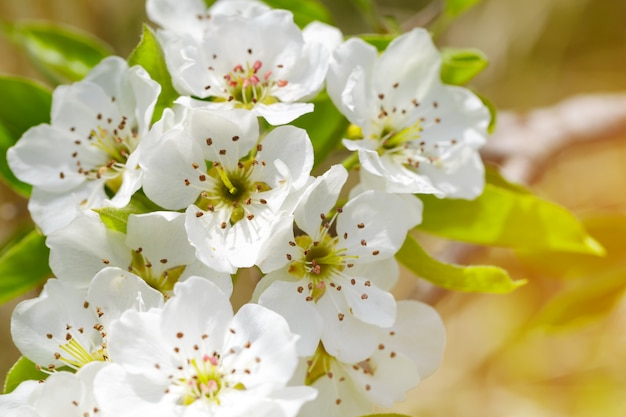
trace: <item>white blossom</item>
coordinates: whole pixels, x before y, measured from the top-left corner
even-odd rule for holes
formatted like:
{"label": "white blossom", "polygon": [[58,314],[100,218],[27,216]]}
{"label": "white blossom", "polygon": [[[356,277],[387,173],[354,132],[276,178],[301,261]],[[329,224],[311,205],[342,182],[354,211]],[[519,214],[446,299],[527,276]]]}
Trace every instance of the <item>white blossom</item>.
{"label": "white blossom", "polygon": [[184,225],[185,217],[184,213],[168,212],[153,212],[128,217],[126,234],[107,228],[99,219],[86,216],[80,216],[67,226],[51,234],[45,242],[50,249],[50,267],[58,278],[79,288],[87,288],[96,273],[106,267],[117,267],[130,271],[145,280],[147,284],[165,294],[169,294],[176,282],[193,275],[203,276],[213,281],[226,293],[232,293],[232,280],[228,274],[216,272],[207,267],[195,257],[195,249],[190,245]]}
{"label": "white blossom", "polygon": [[480,194],[484,186],[484,168],[477,150],[486,142],[489,112],[478,97],[467,89],[443,84],[440,79],[441,58],[427,30],[415,29],[394,39],[380,56],[374,47],[357,38],[350,39],[335,50],[334,59],[327,76],[327,90],[333,101],[349,121],[362,129],[363,140],[344,140],[344,144],[349,150],[358,152],[363,183],[370,188],[386,190],[395,193],[423,193],[446,197],[472,199]]}
{"label": "white blossom", "polygon": [[152,80],[144,69],[138,66],[129,68],[124,60],[118,57],[108,57],[96,66],[82,81],[69,85],[60,86],[53,92],[51,123],[38,125],[28,130],[7,154],[9,165],[18,178],[34,187],[29,206],[33,218],[46,234],[65,226],[80,212],[89,212],[91,208],[107,205],[122,207],[127,204],[132,194],[141,187],[141,173],[138,169],[136,150],[141,139],[147,133],[160,88],[159,84]]}
{"label": "white blossom", "polygon": [[319,393],[317,399],[304,406],[299,417],[356,417],[372,413],[373,405],[389,407],[395,402],[403,400],[406,392],[435,371],[441,362],[445,341],[445,330],[442,322],[435,310],[425,304],[414,301],[399,301],[398,306],[398,318],[392,327],[376,330],[377,346],[375,352],[364,360],[357,362],[346,362],[330,355],[325,350],[321,343],[314,355],[302,362],[299,370],[308,385],[318,389]]}
{"label": "white blossom", "polygon": [[313,163],[312,145],[305,131],[291,126],[282,126],[273,130],[260,141],[257,122],[254,116],[244,110],[218,111],[203,109],[188,109],[188,116],[158,137],[150,138],[150,150],[145,152],[141,164],[145,171],[144,190],[149,198],[163,207],[174,210],[187,208],[186,227],[189,239],[196,249],[196,256],[209,267],[219,271],[234,273],[238,267],[250,267],[257,261],[258,253],[267,239],[274,224],[284,216],[283,211],[292,211],[293,199],[289,196],[302,190],[309,180],[309,173]]}
{"label": "white blossom", "polygon": [[88,291],[80,290],[58,279],[49,279],[39,297],[21,302],[14,310],[11,321],[11,333],[15,344],[23,355],[43,369],[53,371],[61,366],[77,369],[93,361],[108,361],[107,344],[107,334],[110,324],[128,309],[140,311],[163,305],[163,295],[151,288],[135,275],[117,268],[106,268],[96,275],[90,285]]}
{"label": "white blossom", "polygon": [[250,110],[254,115],[263,117],[272,125],[288,123],[300,116],[313,110],[313,104],[304,102],[311,99],[322,89],[328,67],[329,51],[319,42],[305,42],[301,31],[295,24],[291,13],[284,10],[271,10],[251,16],[220,14],[212,15],[210,24],[205,29],[201,40],[194,39],[193,35],[165,30],[158,33],[163,46],[167,64],[175,88],[182,94],[208,100],[203,101],[186,99],[185,103],[217,109],[227,109],[240,108]]}
{"label": "white blossom", "polygon": [[193,276],[186,281],[175,286],[173,297],[167,301],[163,309],[156,309],[146,312],[128,312],[112,325],[109,336],[109,352],[114,363],[101,372],[95,382],[96,395],[104,411],[119,417],[142,416],[195,416],[208,415],[217,417],[254,416],[290,417],[295,415],[302,404],[315,396],[315,391],[307,387],[285,387],[297,364],[295,338],[282,317],[258,305],[246,304],[233,316],[228,298],[211,282]]}
{"label": "white blossom", "polygon": [[260,267],[267,274],[258,285],[253,299],[284,316],[295,333],[301,336],[298,345],[300,355],[311,355],[321,339],[327,351],[343,360],[358,361],[366,358],[375,347],[375,328],[391,326],[395,319],[396,307],[394,298],[388,291],[396,280],[398,271],[393,256],[403,243],[407,232],[421,221],[421,205],[418,200],[371,190],[358,195],[336,211],[335,215],[328,217],[347,177],[347,171],[339,164],[318,179],[310,186],[294,214],[295,223],[301,233],[294,237],[292,219],[285,220],[276,230],[273,239],[267,246],[267,255]]}
{"label": "white blossom", "polygon": [[46,380],[41,382],[29,380],[23,382],[10,394],[0,395],[0,415],[7,417],[106,417],[101,411],[93,395],[93,380],[95,376],[107,364],[100,362],[92,362],[79,369],[77,373],[63,372],[57,372],[50,375]]}

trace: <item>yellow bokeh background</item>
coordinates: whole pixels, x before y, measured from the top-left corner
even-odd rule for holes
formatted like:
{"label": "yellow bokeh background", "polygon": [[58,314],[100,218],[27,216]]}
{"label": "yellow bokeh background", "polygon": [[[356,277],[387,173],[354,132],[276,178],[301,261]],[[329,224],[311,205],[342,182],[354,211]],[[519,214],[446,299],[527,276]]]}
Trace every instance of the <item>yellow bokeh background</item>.
{"label": "yellow bokeh background", "polygon": [[[394,407],[397,412],[426,417],[626,417],[626,330],[626,209],[626,108],[612,129],[587,129],[582,137],[567,138],[579,134],[564,123],[535,130],[527,143],[537,144],[559,133],[568,142],[524,179],[536,194],[566,206],[586,222],[592,235],[605,244],[609,257],[604,260],[561,254],[515,254],[509,250],[462,247],[465,262],[497,264],[506,268],[514,278],[528,278],[528,284],[509,295],[482,295],[440,291],[404,273],[396,293],[398,297],[422,299],[433,304],[443,317],[448,333],[448,345],[441,369],[407,395],[407,401]],[[491,99],[499,109],[524,120],[537,109],[546,109],[576,95],[590,94],[603,100],[601,94],[626,95],[626,2],[621,0],[484,0],[447,29],[438,40],[440,46],[473,47],[483,50],[491,59],[490,67],[471,83],[474,88]],[[126,56],[138,41],[145,15],[143,0],[3,0],[0,4],[0,19],[37,18],[66,23],[90,32],[109,42],[120,55]],[[26,203],[5,187],[0,187],[0,240],[4,241],[27,222]],[[442,5],[423,1],[378,1],[379,13],[393,15],[407,25],[426,22]],[[26,58],[4,39],[0,39],[0,72],[38,78]],[[8,334],[10,315],[15,302],[0,306],[0,375],[19,357]],[[326,0],[337,22],[348,33],[363,30],[365,23],[354,14],[347,1]],[[434,239],[428,246],[433,252],[444,258],[460,248]],[[573,108],[574,118],[580,125],[595,126],[594,112]],[[507,132],[499,131],[492,140],[504,140]]]}

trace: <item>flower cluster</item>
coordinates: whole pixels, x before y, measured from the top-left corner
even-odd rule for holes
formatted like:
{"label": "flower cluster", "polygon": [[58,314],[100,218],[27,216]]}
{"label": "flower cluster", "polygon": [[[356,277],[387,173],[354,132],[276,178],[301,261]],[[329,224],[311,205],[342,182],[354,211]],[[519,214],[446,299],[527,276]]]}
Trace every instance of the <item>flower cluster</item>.
{"label": "flower cluster", "polygon": [[[20,303],[12,317],[12,336],[23,355],[50,376],[43,382],[25,381],[11,394],[0,396],[0,414],[11,416],[320,416],[355,417],[371,413],[374,405],[390,406],[439,366],[445,339],[443,325],[434,309],[416,301],[397,301],[390,292],[399,274],[394,256],[411,230],[422,221],[422,204],[415,194],[433,194],[440,197],[473,198],[482,192],[484,170],[477,150],[485,141],[489,114],[478,98],[467,89],[445,85],[439,79],[441,59],[426,30],[416,29],[394,39],[383,53],[356,37],[344,41],[338,29],[315,23],[300,31],[291,14],[251,0],[221,0],[208,9],[203,0],[147,0],[148,17],[159,26],[157,35],[172,82],[179,96],[155,121],[154,110],[162,87],[140,66],[129,67],[123,58],[107,57],[82,81],[55,89],[50,123],[32,127],[8,153],[9,165],[19,179],[34,186],[29,206],[33,219],[46,236],[54,278],[49,280],[39,297]],[[360,134],[342,142],[354,156],[313,177],[314,148],[305,130],[286,124],[315,109],[311,101],[325,88],[333,103]],[[254,268],[261,276],[250,301],[234,313],[230,301],[233,279],[242,268]],[[351,169],[358,165],[358,185],[346,189]]]}

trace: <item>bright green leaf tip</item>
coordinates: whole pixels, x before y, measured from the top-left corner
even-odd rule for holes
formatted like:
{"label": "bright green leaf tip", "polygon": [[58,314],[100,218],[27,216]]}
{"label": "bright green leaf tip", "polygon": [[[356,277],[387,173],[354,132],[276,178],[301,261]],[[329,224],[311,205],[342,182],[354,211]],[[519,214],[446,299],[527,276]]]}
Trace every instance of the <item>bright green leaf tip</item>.
{"label": "bright green leaf tip", "polygon": [[11,393],[22,382],[28,380],[45,380],[49,375],[37,369],[35,364],[26,358],[21,356],[11,368],[7,374],[3,388],[3,394]]}

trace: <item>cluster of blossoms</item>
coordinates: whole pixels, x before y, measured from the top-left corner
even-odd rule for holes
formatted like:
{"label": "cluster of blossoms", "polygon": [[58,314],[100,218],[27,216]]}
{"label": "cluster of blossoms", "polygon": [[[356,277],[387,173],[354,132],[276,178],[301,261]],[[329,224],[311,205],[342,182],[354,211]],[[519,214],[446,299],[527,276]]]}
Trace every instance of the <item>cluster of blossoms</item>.
{"label": "cluster of blossoms", "polygon": [[[34,186],[28,209],[47,239],[54,278],[49,280],[39,297],[20,303],[12,316],[12,336],[22,354],[50,376],[44,381],[25,381],[11,394],[0,396],[0,414],[7,416],[193,416],[354,417],[371,413],[374,405],[390,406],[439,366],[444,346],[444,326],[434,309],[416,301],[396,301],[390,291],[399,275],[395,257],[410,230],[421,222],[422,204],[415,194],[433,194],[440,197],[473,198],[482,192],[484,173],[478,150],[485,140],[489,114],[479,99],[468,90],[440,82],[440,56],[426,30],[416,29],[396,38],[383,53],[356,37],[345,41],[337,28],[315,23],[300,31],[289,11],[275,10],[253,0],[221,0],[208,10],[203,0],[147,0],[148,15],[160,28],[157,33],[178,98],[153,124],[153,115],[161,87],[143,69],[115,56],[103,60],[84,80],[54,90],[51,123],[32,127],[8,153],[8,162],[18,178]],[[354,157],[313,178],[313,147],[306,131],[286,124],[315,109],[311,101],[323,88],[362,137],[342,140]],[[233,314],[231,275],[251,266],[263,274],[250,301]],[[359,184],[344,190],[351,169],[358,165]],[[112,212],[123,226],[113,227],[108,219]],[[146,208],[129,214],[127,207]]]}

